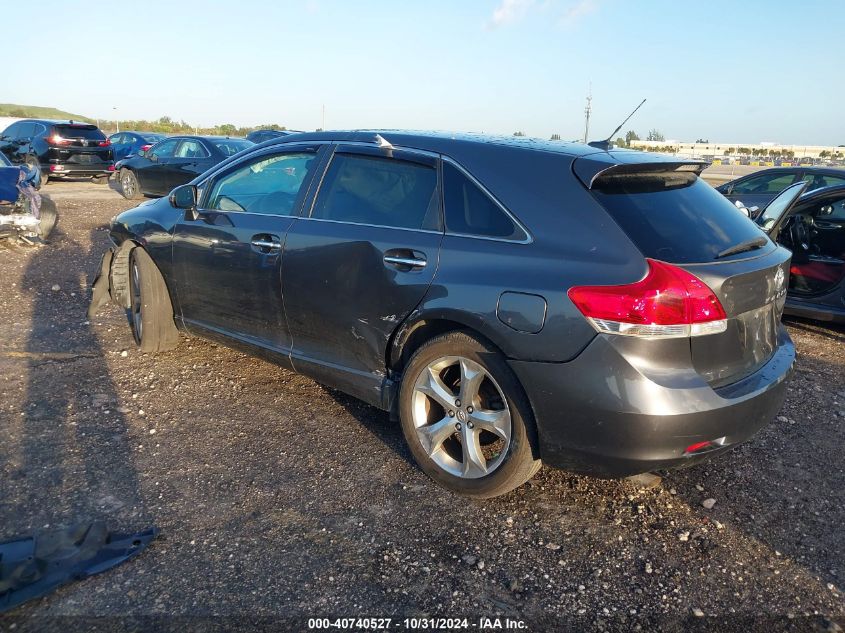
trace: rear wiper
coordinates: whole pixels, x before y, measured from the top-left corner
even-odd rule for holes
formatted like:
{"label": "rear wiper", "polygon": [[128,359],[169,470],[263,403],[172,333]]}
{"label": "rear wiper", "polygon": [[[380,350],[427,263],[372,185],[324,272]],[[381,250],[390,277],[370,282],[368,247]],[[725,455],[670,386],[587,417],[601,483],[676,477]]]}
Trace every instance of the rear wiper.
{"label": "rear wiper", "polygon": [[730,247],[722,251],[716,255],[716,259],[717,259],[744,252],[758,249],[763,247],[769,242],[768,238],[760,236],[740,243]]}

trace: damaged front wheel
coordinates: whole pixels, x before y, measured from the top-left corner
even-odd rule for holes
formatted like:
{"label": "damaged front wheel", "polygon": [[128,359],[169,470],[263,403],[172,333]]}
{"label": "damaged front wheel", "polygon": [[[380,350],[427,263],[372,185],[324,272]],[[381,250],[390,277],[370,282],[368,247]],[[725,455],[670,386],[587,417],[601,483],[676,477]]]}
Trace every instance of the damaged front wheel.
{"label": "damaged front wheel", "polygon": [[173,319],[173,310],[166,284],[160,272],[144,248],[137,247],[132,250],[129,257],[129,316],[134,338],[140,350],[147,353],[155,353],[175,348],[179,340],[179,335]]}

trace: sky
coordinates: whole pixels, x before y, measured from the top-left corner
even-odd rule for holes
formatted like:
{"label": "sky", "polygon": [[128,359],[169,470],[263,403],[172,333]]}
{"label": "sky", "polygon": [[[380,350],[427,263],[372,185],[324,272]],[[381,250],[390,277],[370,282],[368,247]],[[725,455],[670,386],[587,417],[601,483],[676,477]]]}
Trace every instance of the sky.
{"label": "sky", "polygon": [[654,127],[668,139],[755,143],[845,145],[845,47],[842,42],[845,8],[843,0],[700,0],[693,2],[646,0],[286,0],[95,2],[66,0],[41,15],[24,2],[7,3],[3,9],[4,32],[15,33],[14,48],[26,61],[0,84],[0,103],[51,106],[94,118],[155,119],[165,115],[197,125],[278,123],[292,129],[311,130],[322,126],[325,106],[325,128],[394,128],[469,131],[575,139],[583,136],[585,99],[592,92],[590,139],[605,138],[644,97],[648,101],[622,131],[633,129],[643,138]]}

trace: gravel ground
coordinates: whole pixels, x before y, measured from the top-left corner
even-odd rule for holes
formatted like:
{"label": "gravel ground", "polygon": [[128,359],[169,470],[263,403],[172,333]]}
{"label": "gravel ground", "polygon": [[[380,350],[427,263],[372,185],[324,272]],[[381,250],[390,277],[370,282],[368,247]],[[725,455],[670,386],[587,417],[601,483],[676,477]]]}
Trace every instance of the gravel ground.
{"label": "gravel ground", "polygon": [[544,468],[531,483],[500,499],[475,503],[440,490],[413,466],[398,427],[384,413],[281,368],[200,339],[184,338],[178,350],[152,358],[136,353],[124,314],[111,306],[90,324],[86,319],[89,280],[107,243],[106,224],[115,213],[132,206],[110,189],[81,181],[47,186],[59,207],[61,222],[49,245],[0,253],[0,540],[60,525],[103,518],[115,530],[136,531],[155,524],[162,533],[141,556],[104,574],[68,585],[1,618],[0,631],[105,626],[137,630],[245,627],[244,616],[258,629],[307,630],[307,617],[393,617],[393,629],[405,630],[404,618],[422,616],[469,617],[470,630],[484,630],[478,617],[519,619],[530,630],[801,630],[835,631],[845,624],[845,492],[842,455],[845,415],[845,330],[797,321],[788,326],[800,352],[797,370],[780,416],[751,442],[702,466],[668,473],[650,489],[628,481],[603,481]]}

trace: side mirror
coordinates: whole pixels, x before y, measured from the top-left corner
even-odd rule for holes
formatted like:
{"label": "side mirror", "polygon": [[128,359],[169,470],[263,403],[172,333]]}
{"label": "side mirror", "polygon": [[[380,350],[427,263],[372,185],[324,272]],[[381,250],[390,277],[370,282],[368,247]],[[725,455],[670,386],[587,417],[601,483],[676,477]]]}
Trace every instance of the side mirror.
{"label": "side mirror", "polygon": [[196,220],[199,216],[197,209],[198,196],[197,187],[189,184],[179,186],[172,190],[169,196],[169,201],[172,207],[185,210],[185,220]]}

